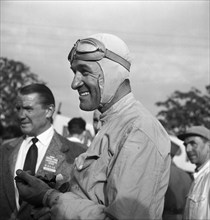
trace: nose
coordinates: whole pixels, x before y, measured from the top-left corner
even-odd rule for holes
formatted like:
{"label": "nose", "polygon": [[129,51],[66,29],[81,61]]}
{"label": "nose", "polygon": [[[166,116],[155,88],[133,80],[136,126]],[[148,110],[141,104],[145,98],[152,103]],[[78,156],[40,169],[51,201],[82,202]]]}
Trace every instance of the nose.
{"label": "nose", "polygon": [[18,108],[18,118],[21,119],[25,118],[25,113],[24,109],[20,108],[19,110]]}
{"label": "nose", "polygon": [[189,142],[186,146],[186,152],[188,152],[192,151],[192,146]]}
{"label": "nose", "polygon": [[76,89],[84,84],[82,80],[82,76],[83,77],[81,73],[78,71],[76,71],[75,75],[72,82],[71,87],[72,89],[76,90]]}

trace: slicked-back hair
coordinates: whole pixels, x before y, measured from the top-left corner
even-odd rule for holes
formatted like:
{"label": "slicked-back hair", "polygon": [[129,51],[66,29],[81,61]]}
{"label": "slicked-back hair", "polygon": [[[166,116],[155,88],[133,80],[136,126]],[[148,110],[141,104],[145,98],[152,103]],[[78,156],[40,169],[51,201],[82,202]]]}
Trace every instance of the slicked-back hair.
{"label": "slicked-back hair", "polygon": [[26,95],[30,94],[35,93],[39,94],[40,99],[40,103],[43,105],[47,106],[53,104],[55,107],[55,101],[54,96],[52,92],[46,85],[37,83],[33,83],[35,84],[30,84],[23,87],[19,90],[19,93],[22,95]]}

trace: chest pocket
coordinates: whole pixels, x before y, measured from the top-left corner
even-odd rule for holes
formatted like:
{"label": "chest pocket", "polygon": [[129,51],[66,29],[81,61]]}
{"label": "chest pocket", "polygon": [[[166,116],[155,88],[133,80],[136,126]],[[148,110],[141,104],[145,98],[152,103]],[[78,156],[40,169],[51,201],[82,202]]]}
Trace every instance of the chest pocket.
{"label": "chest pocket", "polygon": [[193,194],[188,196],[189,201],[189,205],[190,213],[192,213],[192,216],[199,216],[199,213],[203,211],[201,210],[204,208],[202,208],[205,204],[206,197],[203,195]]}
{"label": "chest pocket", "polygon": [[200,195],[194,194],[192,195],[191,195],[188,197],[192,202],[197,203],[201,202],[206,199],[205,198],[205,197]]}
{"label": "chest pocket", "polygon": [[[73,191],[77,190],[76,191],[76,193],[82,197],[86,196],[85,197],[91,200],[96,201],[100,204],[104,204],[104,196],[103,192],[104,184],[106,184],[107,180],[107,168],[109,161],[110,158],[107,151],[105,150],[101,152],[97,150],[98,151],[89,151],[79,156],[77,160],[75,160],[75,168],[73,181],[71,186]],[[76,181],[76,184],[73,183]]]}
{"label": "chest pocket", "polygon": [[78,179],[81,185],[81,182],[84,189],[85,188],[87,192],[90,192],[97,183],[97,185],[99,184],[100,185],[106,182],[107,178],[107,169],[110,159],[112,156],[108,150],[109,142],[107,138],[104,138],[100,143],[97,148],[93,150],[89,150],[78,157],[75,161],[76,172],[75,175]]}

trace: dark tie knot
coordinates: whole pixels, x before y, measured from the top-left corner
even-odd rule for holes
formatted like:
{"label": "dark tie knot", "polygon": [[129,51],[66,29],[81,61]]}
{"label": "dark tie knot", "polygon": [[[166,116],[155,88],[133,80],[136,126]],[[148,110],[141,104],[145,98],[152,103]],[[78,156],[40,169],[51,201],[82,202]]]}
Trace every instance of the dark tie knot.
{"label": "dark tie knot", "polygon": [[39,140],[35,137],[33,138],[32,139],[33,144],[36,144],[38,141]]}

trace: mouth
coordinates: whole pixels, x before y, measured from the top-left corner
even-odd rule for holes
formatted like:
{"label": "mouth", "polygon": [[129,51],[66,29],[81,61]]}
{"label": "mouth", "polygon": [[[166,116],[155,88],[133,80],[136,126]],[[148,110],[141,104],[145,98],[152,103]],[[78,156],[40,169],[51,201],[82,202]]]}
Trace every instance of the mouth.
{"label": "mouth", "polygon": [[27,126],[29,123],[30,122],[21,122],[20,126],[23,127]]}
{"label": "mouth", "polygon": [[196,156],[194,155],[188,155],[189,160],[193,161],[194,160],[196,159]]}
{"label": "mouth", "polygon": [[80,95],[79,99],[80,98],[85,97],[91,94],[87,91],[77,91],[79,92],[79,97]]}
{"label": "mouth", "polygon": [[79,96],[85,96],[89,95],[89,92],[84,92],[79,94],[81,95]]}

